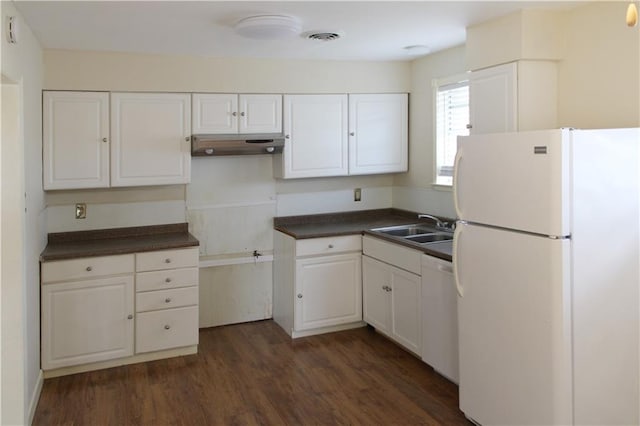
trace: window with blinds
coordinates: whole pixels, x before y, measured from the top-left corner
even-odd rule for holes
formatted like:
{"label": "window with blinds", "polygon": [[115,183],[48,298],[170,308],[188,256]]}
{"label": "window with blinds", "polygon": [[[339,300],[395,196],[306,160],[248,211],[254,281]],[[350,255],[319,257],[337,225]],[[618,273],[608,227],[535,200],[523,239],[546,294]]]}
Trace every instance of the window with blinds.
{"label": "window with blinds", "polygon": [[435,84],[435,112],[436,168],[435,184],[452,186],[453,169],[457,146],[457,136],[470,134],[466,126],[469,122],[469,85],[468,80],[453,83]]}

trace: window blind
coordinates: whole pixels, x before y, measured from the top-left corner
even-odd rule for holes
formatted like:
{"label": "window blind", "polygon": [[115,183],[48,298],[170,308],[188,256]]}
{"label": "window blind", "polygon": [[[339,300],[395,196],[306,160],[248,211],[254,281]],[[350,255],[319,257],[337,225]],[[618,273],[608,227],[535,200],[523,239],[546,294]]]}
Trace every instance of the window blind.
{"label": "window blind", "polygon": [[437,170],[436,183],[445,184],[451,184],[453,173],[453,168],[457,146],[457,136],[462,135],[468,135],[469,131],[466,126],[469,122],[469,92],[468,81],[440,86],[437,90],[436,103],[436,166]]}

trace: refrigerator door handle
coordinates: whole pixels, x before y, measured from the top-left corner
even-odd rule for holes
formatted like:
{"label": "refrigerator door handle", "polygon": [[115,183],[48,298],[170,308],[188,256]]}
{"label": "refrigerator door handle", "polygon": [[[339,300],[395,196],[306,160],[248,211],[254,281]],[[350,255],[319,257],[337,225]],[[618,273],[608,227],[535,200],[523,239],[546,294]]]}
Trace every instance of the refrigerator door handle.
{"label": "refrigerator door handle", "polygon": [[459,224],[456,228],[454,234],[452,250],[453,274],[457,292],[460,298],[464,297],[464,290],[460,283],[458,270],[459,260],[459,256],[458,249],[459,245],[458,242],[461,236],[462,230],[464,226],[463,224]]}
{"label": "refrigerator door handle", "polygon": [[457,187],[458,187],[459,170],[461,161],[462,161],[462,156],[460,150],[458,150],[455,157],[454,162],[453,190],[453,194],[454,206],[457,216],[461,218],[461,214],[459,206],[458,193]]}

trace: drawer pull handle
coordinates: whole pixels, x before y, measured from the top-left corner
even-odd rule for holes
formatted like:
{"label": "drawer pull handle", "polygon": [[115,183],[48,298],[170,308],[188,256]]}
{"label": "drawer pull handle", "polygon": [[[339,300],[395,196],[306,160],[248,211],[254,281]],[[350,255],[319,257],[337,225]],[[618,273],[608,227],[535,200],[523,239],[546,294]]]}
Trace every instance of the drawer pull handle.
{"label": "drawer pull handle", "polygon": [[166,298],[165,301],[165,303],[170,303],[171,302],[171,298]]}
{"label": "drawer pull handle", "polygon": [[127,319],[131,320],[132,318],[133,320],[133,315],[131,314],[130,313],[127,317]]}
{"label": "drawer pull handle", "polygon": [[166,283],[170,283],[172,281],[171,278],[166,278],[165,281]]}
{"label": "drawer pull handle", "polygon": [[170,258],[166,258],[165,261],[166,264],[171,263],[171,259]]}
{"label": "drawer pull handle", "polygon": [[92,267],[91,266],[87,266],[86,269],[86,271],[90,272],[91,270],[92,272]]}
{"label": "drawer pull handle", "polygon": [[171,328],[170,325],[165,325],[164,328],[165,330],[169,330]]}
{"label": "drawer pull handle", "polygon": [[333,244],[329,244],[328,247],[329,249],[333,249],[334,247],[334,245]]}

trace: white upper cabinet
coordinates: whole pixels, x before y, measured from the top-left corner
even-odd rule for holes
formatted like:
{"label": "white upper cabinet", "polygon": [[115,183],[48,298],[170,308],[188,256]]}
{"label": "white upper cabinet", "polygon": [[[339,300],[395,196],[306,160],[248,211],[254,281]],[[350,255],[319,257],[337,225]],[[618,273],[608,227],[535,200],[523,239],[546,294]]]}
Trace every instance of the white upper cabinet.
{"label": "white upper cabinet", "polygon": [[48,190],[57,189],[102,188],[109,186],[109,92],[80,92],[46,91],[43,94],[43,189]]}
{"label": "white upper cabinet", "polygon": [[355,175],[400,172],[408,171],[408,94],[355,94],[349,96],[349,175]]}
{"label": "white upper cabinet", "polygon": [[332,176],[344,176],[348,174],[348,98],[346,94],[330,95],[284,95],[284,112],[283,116],[285,139],[285,146],[282,155],[274,157],[274,172],[277,177],[288,178],[298,178]]}
{"label": "white upper cabinet", "polygon": [[510,63],[476,71],[469,74],[469,92],[470,134],[500,133],[517,131],[518,103],[517,96],[518,90],[517,63]]}
{"label": "white upper cabinet", "polygon": [[190,182],[190,126],[191,120],[190,95],[178,93],[111,93],[111,186],[130,186],[183,184]]}
{"label": "white upper cabinet", "polygon": [[282,133],[282,94],[192,94],[192,101],[193,116],[192,123],[192,134],[230,134],[239,133],[243,134],[258,133]]}

